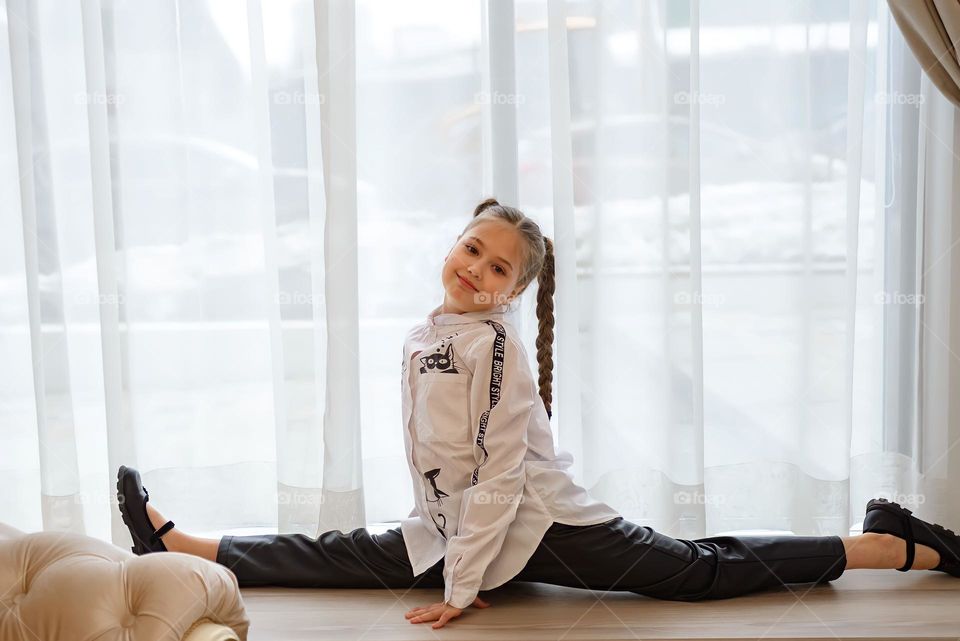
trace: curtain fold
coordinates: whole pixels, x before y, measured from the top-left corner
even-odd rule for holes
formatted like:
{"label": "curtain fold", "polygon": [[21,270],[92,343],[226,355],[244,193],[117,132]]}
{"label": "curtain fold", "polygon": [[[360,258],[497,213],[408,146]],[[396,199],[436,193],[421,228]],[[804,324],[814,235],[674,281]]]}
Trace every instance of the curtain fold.
{"label": "curtain fold", "polygon": [[[584,442],[582,425],[580,332],[579,311],[577,304],[576,223],[575,219],[569,75],[570,71],[567,35],[567,9],[564,2],[547,4],[547,36],[549,79],[551,179],[554,231],[552,236],[555,254],[555,317],[564,320],[556,327],[555,383],[556,413],[555,433],[568,448],[584,452]],[[583,457],[575,459],[570,472],[577,478],[583,478]]]}
{"label": "curtain fold", "polygon": [[957,53],[960,42],[960,4],[951,0],[887,0],[890,12],[924,70],[943,94],[956,106],[960,107],[960,58]]}
{"label": "curtain fold", "polygon": [[[895,1],[832,3],[701,2],[421,0],[395,5],[363,0],[125,3],[0,0],[0,432],[0,518],[23,530],[73,530],[124,543],[113,494],[117,465],[138,466],[156,504],[188,531],[203,533],[271,531],[308,533],[392,523],[408,515],[413,492],[403,455],[397,358],[406,331],[442,300],[440,265],[478,200],[489,195],[522,208],[555,240],[557,259],[554,431],[558,446],[574,454],[576,480],[631,520],[685,538],[745,530],[844,535],[859,524],[866,499],[884,495],[943,523],[958,519],[960,311],[957,303],[960,178],[958,109],[934,88],[952,74],[948,54],[930,74]],[[513,316],[535,368],[535,282]]]}
{"label": "curtain fold", "polygon": [[[107,458],[109,469],[116,469],[134,455],[135,448],[125,427],[123,373],[124,346],[120,325],[120,295],[117,264],[115,260],[114,187],[116,181],[110,143],[111,139],[110,122],[106,101],[90,101],[86,112],[90,149],[91,208],[92,214],[98,302],[101,359],[103,376],[103,420],[109,448]],[[98,0],[86,0],[81,3],[84,74],[89,95],[112,95],[112,79],[108,79],[103,22],[103,8]],[[110,529],[112,540],[119,540],[126,530],[117,510],[110,510]]]}
{"label": "curtain fold", "polygon": [[357,183],[355,24],[355,2],[326,1],[315,3],[317,15],[317,62],[320,110],[321,138],[323,144],[325,237],[323,278],[327,353],[323,368],[326,373],[325,385],[316,392],[326,394],[326,410],[323,415],[324,433],[323,470],[319,532],[340,528],[345,531],[365,525],[360,427],[361,406],[359,389],[362,363],[359,342]]}

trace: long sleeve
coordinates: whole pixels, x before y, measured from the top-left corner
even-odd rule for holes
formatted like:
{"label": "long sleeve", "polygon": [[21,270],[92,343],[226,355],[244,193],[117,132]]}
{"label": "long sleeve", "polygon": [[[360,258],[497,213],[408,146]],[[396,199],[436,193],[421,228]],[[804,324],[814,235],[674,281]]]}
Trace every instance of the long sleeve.
{"label": "long sleeve", "polygon": [[445,590],[444,602],[462,609],[470,606],[478,592],[487,566],[500,552],[509,525],[516,517],[519,502],[523,495],[525,479],[524,459],[527,449],[527,428],[536,402],[540,402],[524,348],[508,335],[499,323],[491,322],[491,335],[480,340],[472,350],[475,366],[470,391],[473,446],[476,464],[471,480],[471,486],[463,492],[457,534],[447,541],[444,570]]}

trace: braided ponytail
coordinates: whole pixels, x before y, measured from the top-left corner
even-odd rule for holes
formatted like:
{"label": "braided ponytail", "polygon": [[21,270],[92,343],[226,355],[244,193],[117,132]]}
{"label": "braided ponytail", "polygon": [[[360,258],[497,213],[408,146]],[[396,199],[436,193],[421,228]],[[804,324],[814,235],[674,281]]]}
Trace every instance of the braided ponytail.
{"label": "braided ponytail", "polygon": [[543,265],[538,277],[538,287],[536,313],[538,320],[538,335],[536,341],[539,376],[539,393],[546,409],[548,417],[552,417],[552,383],[554,362],[553,357],[554,325],[555,325],[554,308],[555,276],[554,247],[551,239],[544,235],[545,255]]}

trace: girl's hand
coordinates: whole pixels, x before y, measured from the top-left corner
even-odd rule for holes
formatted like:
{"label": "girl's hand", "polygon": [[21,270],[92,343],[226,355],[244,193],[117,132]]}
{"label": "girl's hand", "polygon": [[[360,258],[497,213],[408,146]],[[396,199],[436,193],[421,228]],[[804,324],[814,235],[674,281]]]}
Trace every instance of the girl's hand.
{"label": "girl's hand", "polygon": [[[446,622],[458,616],[462,613],[461,609],[439,602],[423,607],[414,608],[403,615],[413,623],[419,623],[431,621],[437,621],[431,628],[438,629],[444,626]],[[490,603],[483,601],[478,595],[471,605],[478,608],[483,608],[490,607]]]}

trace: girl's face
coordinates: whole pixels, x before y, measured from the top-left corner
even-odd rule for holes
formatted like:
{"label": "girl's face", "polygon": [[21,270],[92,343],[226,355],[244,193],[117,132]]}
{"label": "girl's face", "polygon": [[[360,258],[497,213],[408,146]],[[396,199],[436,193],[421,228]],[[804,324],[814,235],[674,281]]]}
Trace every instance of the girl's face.
{"label": "girl's face", "polygon": [[442,272],[442,281],[445,292],[442,313],[462,313],[487,310],[511,300],[520,293],[514,291],[520,274],[521,248],[519,235],[508,225],[494,221],[483,221],[466,231],[447,255]]}

